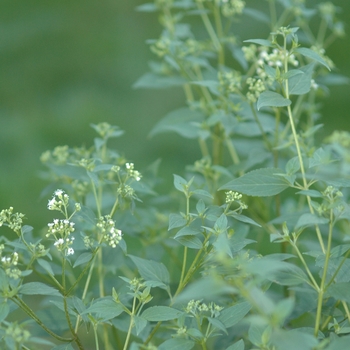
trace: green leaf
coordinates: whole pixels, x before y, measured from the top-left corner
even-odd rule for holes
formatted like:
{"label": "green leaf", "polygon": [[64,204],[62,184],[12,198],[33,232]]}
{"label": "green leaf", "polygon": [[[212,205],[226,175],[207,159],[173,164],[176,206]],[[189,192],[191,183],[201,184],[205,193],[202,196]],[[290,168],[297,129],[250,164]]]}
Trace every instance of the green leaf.
{"label": "green leaf", "polygon": [[317,346],[318,342],[316,338],[312,335],[295,329],[290,331],[286,331],[281,329],[278,329],[273,332],[272,337],[272,344],[276,346],[277,349],[290,350],[312,350]]}
{"label": "green leaf", "polygon": [[350,302],[350,282],[340,282],[330,285],[326,291],[326,296],[334,298],[335,300],[339,300],[343,301]]}
{"label": "green leaf", "polygon": [[21,294],[30,295],[46,295],[57,296],[61,296],[61,295],[58,290],[52,287],[40,282],[28,282],[30,283],[23,284],[20,288],[20,292]]}
{"label": "green leaf", "polygon": [[251,39],[247,40],[244,40],[244,42],[257,44],[262,46],[271,47],[273,46],[271,42],[271,41],[264,39]]}
{"label": "green leaf", "polygon": [[317,166],[331,163],[332,161],[330,153],[326,151],[325,151],[322,147],[317,149],[309,160],[309,168],[311,168]]}
{"label": "green leaf", "polygon": [[227,348],[225,349],[228,350],[244,350],[244,341],[242,339],[237,342],[231,345]]}
{"label": "green leaf", "polygon": [[184,107],[173,111],[166,115],[163,119],[159,121],[151,131],[150,134],[151,137],[158,134],[166,132],[175,132],[183,137],[188,138],[198,138],[200,131],[200,123],[204,120],[204,116],[201,112]]}
{"label": "green leaf", "polygon": [[47,272],[48,272],[49,275],[54,276],[54,273],[52,269],[51,264],[47,261],[43,259],[39,258],[40,259],[37,259],[38,264]]}
{"label": "green leaf", "polygon": [[159,346],[158,345],[158,350],[190,350],[195,346],[195,342],[191,340],[186,339],[176,337],[178,338],[174,338],[166,340],[166,341]]}
{"label": "green leaf", "polygon": [[185,226],[177,232],[174,238],[177,239],[178,237],[185,236],[189,236],[196,235],[200,233],[200,230],[198,228],[194,228],[190,226]]}
{"label": "green leaf", "polygon": [[140,77],[133,85],[133,88],[150,88],[155,89],[168,88],[176,86],[181,86],[187,82],[185,79],[179,76],[163,76],[155,73],[149,72]]}
{"label": "green leaf", "polygon": [[164,264],[156,261],[143,259],[135,256],[129,255],[129,256],[137,267],[140,274],[145,281],[153,281],[160,282],[159,287],[164,289],[168,288],[170,278],[169,273],[167,269]]}
{"label": "green leaf", "polygon": [[295,228],[296,229],[303,227],[307,227],[315,225],[327,224],[329,221],[327,218],[319,217],[314,214],[308,213],[306,213],[302,215],[297,222]]}
{"label": "green leaf", "polygon": [[55,346],[52,348],[50,349],[53,350],[74,350],[74,347],[70,344],[72,343],[67,343],[69,344],[63,344]]}
{"label": "green leaf", "polygon": [[283,107],[288,106],[291,104],[291,100],[290,100],[275,92],[269,91],[263,91],[265,92],[261,93],[258,99],[257,104],[257,109],[259,110],[263,107]]}
{"label": "green leaf", "polygon": [[228,334],[225,326],[220,320],[216,318],[209,317],[207,318],[210,324],[220,330],[226,334]]}
{"label": "green leaf", "polygon": [[156,12],[158,11],[158,7],[153,3],[147,3],[136,7],[136,10],[142,12]]}
{"label": "green leaf", "polygon": [[232,190],[240,192],[248,195],[255,196],[272,196],[277,194],[289,187],[287,181],[277,174],[283,173],[283,170],[276,168],[264,168],[249,172],[241,177],[233,180],[221,187],[219,190]]}
{"label": "green leaf", "polygon": [[103,297],[105,298],[100,298],[95,301],[92,305],[85,310],[82,314],[94,314],[98,317],[103,319],[104,320],[109,320],[114,318],[118,316],[123,312],[124,312],[123,306],[115,301],[110,297]]}
{"label": "green leaf", "polygon": [[294,75],[288,79],[289,93],[291,95],[300,95],[305,94],[309,92],[311,88],[312,75],[314,70],[315,65],[312,63],[298,69],[304,74],[302,74]]}
{"label": "green leaf", "polygon": [[260,227],[262,226],[256,222],[252,219],[244,215],[235,213],[236,212],[231,212],[233,213],[229,213],[226,215],[230,216],[239,221],[242,222],[254,225]]}
{"label": "green leaf", "polygon": [[147,320],[142,317],[138,316],[134,316],[134,322],[136,331],[136,335],[139,335],[146,326],[147,324]]}
{"label": "green leaf", "polygon": [[182,237],[177,237],[176,240],[177,241],[184,246],[185,246],[192,249],[201,249],[203,244],[201,240],[198,237],[194,236],[180,236]]}
{"label": "green leaf", "polygon": [[6,319],[6,318],[9,313],[9,306],[8,302],[5,301],[0,304],[0,321],[2,324],[2,321]]}
{"label": "green leaf", "polygon": [[216,221],[214,225],[214,230],[217,232],[223,232],[227,230],[228,221],[226,216],[225,214],[221,214],[221,215]]}
{"label": "green leaf", "polygon": [[251,305],[247,302],[242,302],[232,306],[221,311],[219,316],[218,319],[224,324],[226,328],[229,328],[233,326],[243,319],[251,309]]}
{"label": "green leaf", "polygon": [[194,194],[196,194],[196,195],[205,197],[213,199],[213,197],[208,191],[200,189],[195,189],[197,190],[190,191]]}
{"label": "green leaf", "polygon": [[298,47],[300,48],[295,49],[295,52],[297,52],[304,56],[309,58],[325,66],[329,71],[331,70],[327,63],[326,62],[319,54],[312,50],[308,48]]}
{"label": "green leaf", "polygon": [[84,264],[90,261],[92,257],[92,253],[88,252],[83,252],[85,253],[80,254],[78,258],[76,260],[73,266],[74,267],[76,267],[82,264]]}
{"label": "green leaf", "polygon": [[142,317],[147,320],[150,321],[166,321],[176,319],[180,317],[180,316],[184,314],[184,312],[167,306],[154,306],[147,309],[142,313]]}
{"label": "green leaf", "polygon": [[185,179],[178,175],[174,174],[174,184],[175,188],[181,192],[185,193],[185,187],[186,187],[188,183]]}
{"label": "green leaf", "polygon": [[182,226],[186,225],[187,221],[184,217],[179,214],[177,214],[171,213],[169,216],[169,222],[168,231],[169,231],[174,228],[182,227]]}

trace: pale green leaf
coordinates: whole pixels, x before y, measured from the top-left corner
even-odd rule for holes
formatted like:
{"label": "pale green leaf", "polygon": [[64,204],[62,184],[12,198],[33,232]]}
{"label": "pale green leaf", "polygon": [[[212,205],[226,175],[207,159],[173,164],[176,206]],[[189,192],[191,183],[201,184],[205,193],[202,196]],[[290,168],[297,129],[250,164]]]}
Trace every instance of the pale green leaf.
{"label": "pale green leaf", "polygon": [[269,47],[273,46],[272,45],[271,41],[264,39],[250,39],[248,40],[244,40],[244,42],[248,43],[252,43],[263,46]]}
{"label": "pale green leaf", "polygon": [[337,300],[345,301],[349,303],[350,301],[350,282],[337,282],[339,283],[334,283],[329,286],[326,292],[326,296],[331,297]]}
{"label": "pale green leaf", "polygon": [[187,221],[184,217],[179,214],[175,214],[173,213],[169,215],[169,223],[168,230],[170,230],[174,228],[182,227],[182,226],[186,225]]}
{"label": "pale green leaf", "polygon": [[38,264],[47,272],[52,276],[54,276],[54,273],[52,269],[51,264],[47,261],[43,259],[39,258],[40,259],[37,259]]}
{"label": "pale green leaf", "polygon": [[314,70],[315,65],[312,63],[298,69],[304,74],[295,75],[291,77],[288,79],[289,93],[291,95],[300,95],[305,94],[309,92],[311,88],[312,74]]}
{"label": "pale green leaf", "polygon": [[150,73],[146,73],[142,76],[134,83],[133,87],[136,88],[150,88],[155,89],[168,88],[176,86],[181,86],[186,83],[185,79],[179,76],[163,76],[155,73],[149,72]]}
{"label": "pale green leaf", "polygon": [[224,350],[244,350],[244,342],[242,339],[237,342],[231,345]]}
{"label": "pale green leaf", "polygon": [[251,305],[247,302],[241,302],[230,307],[226,308],[220,312],[218,319],[224,324],[226,328],[230,328],[236,324],[240,321],[247,315],[251,308]]}
{"label": "pale green leaf", "polygon": [[177,237],[176,240],[177,241],[184,246],[185,246],[192,249],[201,249],[203,244],[201,240],[197,237],[195,236],[179,236],[181,237]]}
{"label": "pale green leaf", "polygon": [[147,320],[150,321],[166,321],[176,319],[180,317],[185,312],[166,306],[154,306],[147,309],[142,313],[142,317]]}
{"label": "pale green leaf", "polygon": [[258,99],[257,104],[257,109],[259,110],[263,107],[283,107],[288,106],[291,104],[291,100],[290,100],[275,92],[269,91],[263,91],[265,92],[261,93]]}
{"label": "pale green leaf", "polygon": [[177,337],[178,338],[172,338],[167,340],[159,346],[158,345],[158,350],[190,350],[195,346],[195,342],[191,340],[186,339]]}
{"label": "pale green leaf", "polygon": [[277,174],[283,173],[283,170],[276,168],[264,168],[249,172],[241,177],[233,180],[229,182],[220,188],[220,190],[231,190],[240,192],[248,195],[255,196],[272,196],[277,194],[289,187],[287,181],[282,177]]}
{"label": "pale green leaf", "polygon": [[5,301],[0,304],[0,322],[2,322],[6,318],[9,313],[9,303]]}
{"label": "pale green leaf", "polygon": [[290,350],[312,350],[317,346],[318,342],[316,338],[312,334],[305,333],[296,329],[290,331],[286,331],[281,329],[278,329],[273,332],[272,337],[272,344],[276,346],[277,349]]}
{"label": "pale green leaf", "polygon": [[103,319],[106,320],[112,319],[118,316],[124,311],[123,306],[115,301],[110,297],[105,297],[103,298],[97,299],[93,304],[84,311],[83,310],[82,315],[87,314],[94,314],[98,317]]}
{"label": "pale green leaf", "polygon": [[73,267],[77,267],[78,266],[89,262],[92,258],[92,253],[88,252],[83,252],[85,253],[80,254],[78,258],[76,260],[73,266]]}
{"label": "pale green leaf", "polygon": [[46,295],[57,296],[61,296],[61,295],[58,290],[52,287],[40,282],[28,282],[30,283],[23,284],[20,288],[20,292],[21,294],[30,295]]}
{"label": "pale green leaf", "polygon": [[314,214],[308,213],[306,213],[302,215],[297,222],[295,228],[296,229],[303,227],[307,227],[315,225],[327,224],[329,221],[328,219],[323,217],[319,217]]}
{"label": "pale green leaf", "polygon": [[139,335],[144,328],[145,328],[147,324],[147,320],[142,317],[138,316],[134,316],[134,325],[135,323],[136,334]]}

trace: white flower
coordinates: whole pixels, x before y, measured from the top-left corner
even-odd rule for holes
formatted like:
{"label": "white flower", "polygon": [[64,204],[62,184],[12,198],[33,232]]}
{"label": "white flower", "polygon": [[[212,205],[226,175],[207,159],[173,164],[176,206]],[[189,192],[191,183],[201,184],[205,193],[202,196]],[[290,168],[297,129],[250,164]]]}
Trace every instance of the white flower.
{"label": "white flower", "polygon": [[69,256],[69,255],[73,255],[74,253],[74,249],[72,248],[68,248],[67,253],[66,255]]}

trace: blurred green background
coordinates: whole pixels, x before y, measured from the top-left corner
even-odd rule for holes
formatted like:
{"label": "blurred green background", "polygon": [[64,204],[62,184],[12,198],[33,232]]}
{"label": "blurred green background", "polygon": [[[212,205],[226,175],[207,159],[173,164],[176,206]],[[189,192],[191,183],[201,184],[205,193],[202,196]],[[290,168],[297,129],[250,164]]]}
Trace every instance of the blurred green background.
{"label": "blurred green background", "polygon": [[[41,153],[58,145],[79,146],[83,144],[90,145],[95,134],[89,125],[105,121],[121,127],[127,133],[115,143],[117,148],[141,170],[154,160],[162,158],[162,173],[171,181],[171,173],[183,173],[184,165],[193,162],[197,156],[197,143],[186,142],[176,135],[157,136],[153,140],[147,137],[153,125],[169,111],[185,103],[180,89],[162,90],[134,90],[131,85],[148,69],[148,61],[154,58],[145,42],[149,38],[158,38],[161,30],[155,13],[138,13],[134,8],[147,1],[135,0],[62,0],[58,1],[36,0],[2,0],[0,7],[0,73],[0,209],[12,206],[18,211],[25,213],[28,219],[26,223],[39,228],[46,225],[41,218],[46,209],[47,198],[40,199],[40,193],[46,184],[38,176],[43,168],[39,160]],[[349,86],[332,88],[328,99],[324,101],[323,122],[329,131],[336,129],[349,129],[348,112],[350,106]],[[343,75],[350,76],[349,56],[350,52],[350,1],[331,1],[344,9],[339,16],[346,24],[347,37],[339,40],[331,46],[327,52]],[[240,27],[241,36],[248,35],[255,30],[250,19]],[[248,5],[266,2],[246,0]]]}

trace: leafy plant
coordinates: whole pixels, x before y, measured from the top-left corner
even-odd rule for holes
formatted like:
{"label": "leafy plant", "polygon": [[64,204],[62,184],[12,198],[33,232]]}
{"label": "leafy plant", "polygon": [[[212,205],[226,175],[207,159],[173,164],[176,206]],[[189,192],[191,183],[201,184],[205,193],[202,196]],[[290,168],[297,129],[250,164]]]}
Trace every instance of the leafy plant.
{"label": "leafy plant", "polygon": [[[346,78],[331,72],[334,66],[325,51],[334,39],[343,35],[343,26],[337,17],[338,9],[330,1],[311,7],[306,0],[267,0],[268,12],[248,7],[242,0],[157,0],[139,7],[139,11],[158,12],[163,29],[160,39],[148,42],[159,60],[150,63],[151,71],[134,83],[137,88],[183,87],[187,105],[169,113],[152,130],[151,135],[170,132],[197,141],[203,157],[174,176],[174,189],[165,195],[157,193],[159,161],[155,162],[141,173],[122,154],[110,148],[110,139],[122,136],[122,130],[106,123],[92,125],[98,135],[90,148],[72,148],[60,146],[41,155],[50,184],[42,195],[49,198],[48,209],[56,214],[43,232],[33,233],[33,228],[23,224],[24,216],[10,208],[0,212],[0,225],[6,227],[1,246],[0,311],[2,348],[27,349],[31,346],[54,349],[220,349],[233,350],[254,349],[277,350],[346,348],[350,337],[350,288],[348,231],[350,216],[348,201],[350,182],[348,175],[350,134],[339,130],[321,141],[317,137],[320,105],[318,100],[327,94],[327,85],[347,82]],[[269,36],[243,40],[237,34],[241,17],[267,25]]]}

